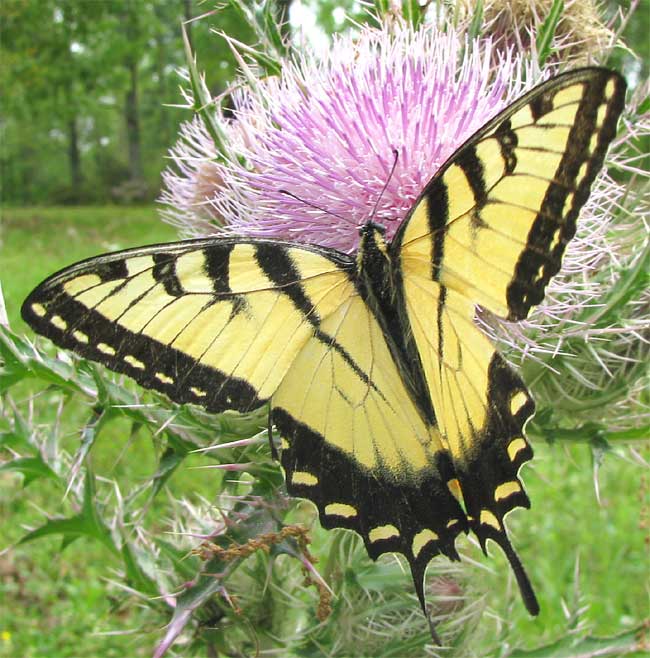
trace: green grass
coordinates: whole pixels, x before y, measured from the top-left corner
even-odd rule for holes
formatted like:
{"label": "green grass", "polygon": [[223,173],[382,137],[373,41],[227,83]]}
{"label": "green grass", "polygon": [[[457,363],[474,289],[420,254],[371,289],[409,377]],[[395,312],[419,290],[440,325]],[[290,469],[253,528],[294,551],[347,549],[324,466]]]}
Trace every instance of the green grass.
{"label": "green grass", "polygon": [[18,332],[26,331],[27,327],[19,317],[20,303],[35,286],[48,275],[67,265],[91,256],[110,251],[177,239],[175,229],[161,221],[154,206],[132,207],[109,206],[105,207],[47,207],[3,208],[0,223],[0,246],[2,257],[2,268],[0,275],[11,326]]}
{"label": "green grass", "polygon": [[[494,609],[502,619],[509,644],[532,648],[564,634],[573,622],[564,617],[563,602],[571,613],[588,604],[584,619],[596,635],[614,634],[635,626],[648,616],[648,570],[650,566],[648,531],[641,526],[650,508],[650,492],[642,468],[626,459],[627,451],[606,454],[599,472],[601,504],[596,501],[590,449],[581,445],[535,445],[535,462],[524,469],[523,476],[533,505],[531,511],[516,510],[508,520],[515,544],[539,595],[542,611],[538,618],[530,620],[517,597],[506,594],[515,587],[505,559],[493,545],[489,560],[467,541],[461,542],[463,549],[492,570],[487,574],[475,569]],[[23,491],[18,475],[4,473],[0,475],[0,549],[11,548],[0,554],[0,656],[146,656],[162,633],[136,605],[114,607],[115,601],[108,599],[104,582],[118,563],[97,543],[80,540],[61,553],[59,541],[49,538],[11,547],[23,534],[25,526],[37,526],[43,519],[40,508],[52,514],[71,513],[62,491],[47,481],[37,481]],[[174,239],[174,230],[157,219],[155,208],[54,208],[4,209],[1,278],[11,325],[19,334],[27,329],[18,316],[21,301],[42,278],[69,263],[104,251]],[[138,435],[132,442],[128,423],[116,421],[92,454],[97,473],[119,480],[126,489],[156,467],[149,439]],[[209,495],[214,489],[214,474],[183,469],[169,483],[176,497]],[[77,402],[63,414],[71,450],[78,440],[78,429],[91,410]],[[481,633],[493,644],[498,623],[484,616]],[[110,630],[134,632],[123,636],[98,636],[93,633]],[[429,578],[434,578],[439,558],[429,567]],[[40,404],[48,405],[48,394],[40,397]],[[164,520],[158,520],[162,532],[166,531]]]}

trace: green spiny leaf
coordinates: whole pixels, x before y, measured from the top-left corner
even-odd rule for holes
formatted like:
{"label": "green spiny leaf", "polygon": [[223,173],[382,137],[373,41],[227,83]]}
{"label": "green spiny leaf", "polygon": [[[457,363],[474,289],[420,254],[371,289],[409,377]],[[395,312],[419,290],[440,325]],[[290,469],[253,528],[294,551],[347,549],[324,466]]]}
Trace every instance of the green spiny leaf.
{"label": "green spiny leaf", "polygon": [[163,454],[160,459],[157,470],[153,478],[152,487],[152,497],[156,496],[187,455],[187,451],[180,451],[172,447],[168,447]]}
{"label": "green spiny leaf", "polygon": [[89,471],[86,476],[83,507],[79,514],[68,518],[51,519],[35,530],[29,533],[19,541],[23,543],[46,536],[59,534],[63,536],[63,548],[79,537],[87,537],[98,541],[115,554],[119,552],[113,541],[109,530],[102,521],[96,508],[94,478]]}
{"label": "green spiny leaf", "polygon": [[409,24],[416,30],[424,19],[423,9],[418,1],[419,0],[403,0],[402,5],[402,14]]}
{"label": "green spiny leaf", "polygon": [[553,4],[547,17],[542,24],[538,33],[536,41],[539,63],[542,67],[552,52],[552,44],[564,7],[564,0],[554,0]]}
{"label": "green spiny leaf", "polygon": [[261,3],[244,2],[240,0],[228,0],[228,3],[252,29],[260,43],[261,47],[257,52],[264,64],[258,62],[266,72],[273,74],[281,72],[282,66],[282,60],[288,53],[288,45],[283,37],[282,30],[276,19],[274,3],[270,0],[265,0]]}
{"label": "green spiny leaf", "polygon": [[[242,562],[242,558],[236,558],[226,563],[219,557],[215,557],[205,562],[201,574],[194,584],[177,597],[173,615],[164,638],[157,647],[154,653],[154,657],[162,656],[178,637],[197,610],[209,602],[215,594],[222,591],[225,582]],[[267,508],[253,510],[244,520],[232,525],[227,535],[223,535],[218,539],[227,546],[233,540],[237,543],[242,544],[264,532],[278,532],[281,528],[280,522],[275,518]],[[236,511],[241,512],[243,508],[249,507],[244,502],[236,506]],[[220,573],[220,578],[214,575]]]}
{"label": "green spiny leaf", "polygon": [[214,142],[217,151],[224,159],[228,151],[227,145],[228,141],[222,127],[217,119],[214,104],[214,100],[211,95],[203,77],[200,73],[197,66],[196,58],[192,51],[191,45],[185,29],[183,28],[182,32],[187,64],[194,103],[193,109],[201,118]]}
{"label": "green spiny leaf", "polygon": [[153,539],[161,552],[173,564],[174,573],[187,580],[193,579],[196,575],[200,568],[200,561],[198,557],[194,555],[188,555],[187,550],[181,550],[172,544],[159,538]]}
{"label": "green spiny leaf", "polygon": [[148,576],[144,569],[140,566],[138,556],[137,548],[125,542],[122,547],[122,557],[127,579],[130,586],[139,592],[151,597],[157,596],[161,593],[154,580]]}
{"label": "green spiny leaf", "polygon": [[73,479],[95,443],[101,430],[115,413],[101,405],[98,405],[93,408],[91,417],[87,423],[81,428],[81,438],[80,445],[75,456],[75,462],[71,470],[70,478]]}
{"label": "green spiny leaf", "polygon": [[27,340],[16,335],[4,328],[0,327],[0,359],[2,366],[0,373],[0,393],[26,377],[33,377],[42,381],[47,384],[55,385],[67,390],[79,392],[83,390],[75,380],[75,369],[68,363],[51,357],[45,353],[37,350],[36,345],[30,344]]}
{"label": "green spiny leaf", "polygon": [[648,96],[638,105],[637,112],[638,115],[642,115],[647,113],[650,112],[650,96]]}
{"label": "green spiny leaf", "polygon": [[23,486],[26,487],[33,481],[42,478],[48,478],[53,480],[62,485],[59,477],[43,460],[40,456],[37,457],[24,457],[15,459],[0,465],[0,472],[14,471],[22,474],[24,478]]}
{"label": "green spiny leaf", "polygon": [[480,36],[483,17],[484,5],[483,0],[477,0],[474,6],[474,12],[470,26],[468,32],[468,37],[472,40]]}

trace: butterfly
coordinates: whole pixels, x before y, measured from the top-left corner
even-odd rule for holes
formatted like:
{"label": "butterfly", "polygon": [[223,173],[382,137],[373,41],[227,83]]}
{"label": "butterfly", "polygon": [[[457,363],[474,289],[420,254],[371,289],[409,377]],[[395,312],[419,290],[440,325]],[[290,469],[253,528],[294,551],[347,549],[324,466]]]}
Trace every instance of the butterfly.
{"label": "butterfly", "polygon": [[64,269],[41,283],[26,299],[21,314],[31,327],[59,345],[126,375],[180,403],[197,404],[214,413],[229,409],[245,412],[267,405],[281,446],[280,458],[289,494],[313,501],[324,528],[347,528],[360,534],[371,559],[391,551],[403,554],[410,566],[417,595],[426,616],[424,581],[427,565],[438,553],[458,561],[457,535],[472,531],[485,551],[488,538],[500,546],[509,561],[528,611],[534,615],[540,610],[532,585],[508,537],[504,518],[514,507],[531,507],[518,472],[533,455],[523,430],[535,407],[525,384],[473,321],[477,305],[510,322],[523,320],[544,297],[547,284],[560,269],[563,255],[614,135],[624,104],[625,84],[620,74],[601,68],[584,68],[548,79],[505,109],[462,145],[427,184],[389,244],[382,226],[370,220],[361,228],[358,252],[352,255],[328,248],[267,239],[215,237],[138,248],[95,257]]}

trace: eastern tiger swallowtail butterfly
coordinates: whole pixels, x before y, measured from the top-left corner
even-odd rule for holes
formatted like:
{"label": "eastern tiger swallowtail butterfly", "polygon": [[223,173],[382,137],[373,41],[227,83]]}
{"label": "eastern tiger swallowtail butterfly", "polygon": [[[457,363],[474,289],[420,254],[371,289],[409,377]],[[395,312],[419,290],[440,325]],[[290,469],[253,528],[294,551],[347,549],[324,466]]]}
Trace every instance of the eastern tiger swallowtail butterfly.
{"label": "eastern tiger swallowtail butterfly", "polygon": [[389,244],[380,225],[370,221],[361,228],[359,251],[352,256],[332,249],[266,239],[215,237],[126,250],[85,260],[50,277],[31,293],[22,307],[22,317],[37,331],[58,344],[130,377],[180,403],[194,403],[214,413],[229,409],[245,412],[270,403],[270,417],[281,439],[281,460],[290,494],[313,501],[325,528],[348,528],[360,534],[372,559],[386,552],[402,552],[410,565],[418,597],[425,613],[424,576],[429,561],[440,552],[457,561],[456,537],[471,530],[484,548],[490,538],[502,548],[513,569],[527,609],[534,615],[540,610],[531,584],[508,538],[503,518],[512,508],[531,506],[517,472],[533,455],[523,430],[535,407],[526,386],[473,321],[477,305],[511,321],[522,320],[544,297],[546,285],[560,269],[562,257],[612,138],[624,105],[625,83],[618,74],[601,68],[585,68],[549,79],[519,99],[472,136],[430,180]]}

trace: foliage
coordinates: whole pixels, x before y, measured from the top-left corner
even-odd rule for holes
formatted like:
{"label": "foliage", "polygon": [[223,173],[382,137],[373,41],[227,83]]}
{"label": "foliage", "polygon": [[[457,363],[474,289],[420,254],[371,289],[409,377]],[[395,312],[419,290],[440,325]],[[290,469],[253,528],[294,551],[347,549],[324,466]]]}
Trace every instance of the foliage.
{"label": "foliage", "polygon": [[[56,534],[16,546],[5,559],[5,593],[21,606],[30,606],[46,624],[63,616],[55,631],[44,635],[5,608],[0,614],[13,638],[6,648],[23,655],[150,655],[150,648],[161,640],[172,612],[169,597],[196,581],[198,572],[216,573],[190,551],[200,546],[203,537],[222,530],[235,494],[250,493],[254,481],[242,472],[194,467],[240,463],[268,467],[277,476],[262,429],[266,418],[242,419],[230,414],[214,418],[190,409],[178,410],[159,397],[140,393],[92,365],[50,350],[5,332],[1,372],[2,452],[6,466],[0,476],[0,517],[6,519],[1,531],[7,542],[19,542],[27,534],[16,522],[53,531],[52,518],[73,519],[72,527],[58,529],[79,535],[61,554]],[[435,560],[429,571],[429,597],[442,613],[454,612],[451,629],[440,627],[456,644],[456,655],[498,655],[503,642],[529,650],[561,636],[577,653],[592,628],[600,650],[636,646],[640,636],[634,631],[645,605],[642,531],[635,497],[644,495],[641,467],[620,459],[618,446],[599,456],[601,508],[589,491],[593,465],[583,435],[573,435],[569,444],[560,435],[550,450],[538,439],[534,468],[524,476],[535,505],[529,514],[512,515],[510,526],[540,588],[542,612],[539,622],[528,619],[513,593],[506,595],[503,563],[494,563],[495,572],[487,572],[476,546],[468,544],[462,550],[471,561],[460,571],[445,560]],[[309,527],[316,567],[335,595],[331,617],[321,624],[316,617],[320,597],[315,584],[304,589],[303,561],[293,556],[254,552],[220,582],[242,611],[238,616],[219,593],[194,615],[175,644],[180,655],[191,655],[190,642],[201,656],[208,645],[254,651],[253,628],[258,629],[261,645],[314,655],[399,655],[421,655],[428,636],[406,575],[394,560],[371,563],[356,536],[319,530],[311,505],[290,503],[280,494],[270,500],[285,525]],[[11,246],[18,253],[34,244],[30,281],[94,251],[168,238],[159,225],[151,235],[152,212],[111,209],[75,209],[73,218],[87,242],[80,253],[70,254],[67,237],[53,250],[45,237],[62,232],[69,210],[11,211],[11,236],[24,235]],[[94,475],[99,525],[84,508],[84,472]],[[186,438],[201,447],[255,437],[255,443],[186,454]],[[251,538],[273,531],[277,520],[263,514]],[[7,301],[10,318],[27,290],[11,287]],[[17,261],[7,273],[13,281],[24,266]],[[577,548],[580,552],[580,572],[574,571]],[[163,583],[163,599],[151,592]],[[482,613],[488,603],[496,621]],[[21,476],[31,482],[20,491]],[[102,526],[112,530],[108,544]],[[559,600],[566,601],[566,620]],[[48,512],[44,516],[29,501]],[[122,220],[107,221],[124,213]]]}
{"label": "foliage", "polygon": [[[127,97],[132,85],[129,66],[135,62],[137,102],[143,172],[149,188],[144,190],[144,200],[156,197],[164,156],[184,112],[182,108],[169,107],[177,101],[178,71],[186,63],[181,31],[182,3],[137,1],[125,2],[98,2],[47,0],[32,2],[8,0],[0,5],[0,55],[3,61],[0,80],[6,92],[3,99],[2,199],[14,203],[35,203],[53,200],[63,203],[103,202],[123,195],[118,188],[132,177],[131,161],[132,136],[127,127]],[[210,30],[217,26],[243,42],[250,40],[252,34],[232,9],[223,9],[188,25],[194,45],[201,48],[203,63],[211,71],[207,82],[212,96],[223,92],[234,73],[234,61],[225,42],[214,38]]]}

